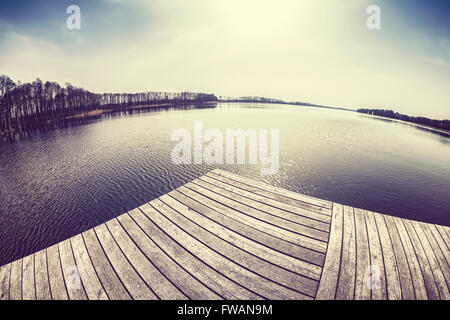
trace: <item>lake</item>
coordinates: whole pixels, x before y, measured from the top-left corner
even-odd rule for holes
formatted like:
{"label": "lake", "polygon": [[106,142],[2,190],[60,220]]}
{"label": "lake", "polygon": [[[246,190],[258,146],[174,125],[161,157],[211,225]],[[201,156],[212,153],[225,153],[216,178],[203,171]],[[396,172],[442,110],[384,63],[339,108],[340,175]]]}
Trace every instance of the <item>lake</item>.
{"label": "lake", "polygon": [[[39,133],[0,146],[0,265],[42,249],[104,222],[172,190],[217,167],[301,193],[356,207],[415,220],[450,225],[450,139],[447,135],[411,125],[347,111],[296,106],[245,103],[247,104],[219,104],[215,107],[196,107],[180,109],[160,109],[150,112],[109,116],[82,125]],[[215,128],[223,132],[227,129],[280,129],[280,155],[279,170],[275,175],[261,176],[259,165],[176,165],[171,160],[171,152],[176,143],[170,140],[174,129],[185,128],[192,131],[195,120],[201,120],[204,128]]]}

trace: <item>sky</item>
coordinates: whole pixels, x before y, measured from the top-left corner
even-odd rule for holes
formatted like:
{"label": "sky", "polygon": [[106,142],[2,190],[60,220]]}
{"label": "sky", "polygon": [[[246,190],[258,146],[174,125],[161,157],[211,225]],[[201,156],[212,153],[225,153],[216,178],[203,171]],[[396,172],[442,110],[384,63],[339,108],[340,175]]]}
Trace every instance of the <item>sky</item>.
{"label": "sky", "polygon": [[[347,108],[384,108],[415,116],[419,115],[439,119],[450,117],[450,1],[432,0],[228,0],[64,0],[39,1],[16,0],[3,2],[0,11],[0,74],[6,74],[15,81],[29,82],[37,78],[71,84],[96,92],[187,91],[204,92],[227,96],[263,96]],[[65,10],[70,5],[79,5],[81,12],[81,27],[78,31],[67,28],[66,21],[69,16]],[[371,4],[380,7],[381,30],[368,30],[366,23],[370,15],[366,11]]]}

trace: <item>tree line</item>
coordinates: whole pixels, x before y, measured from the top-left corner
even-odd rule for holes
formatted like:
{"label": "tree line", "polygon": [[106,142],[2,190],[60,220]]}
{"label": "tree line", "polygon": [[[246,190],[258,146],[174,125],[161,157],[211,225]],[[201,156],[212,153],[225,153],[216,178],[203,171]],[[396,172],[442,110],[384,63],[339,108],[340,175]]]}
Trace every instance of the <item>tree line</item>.
{"label": "tree line", "polygon": [[[119,111],[132,106],[150,106],[160,104],[168,104],[175,105],[222,101],[227,102],[245,102],[286,104],[323,107],[318,105],[300,102],[286,102],[282,100],[255,96],[233,97],[222,97],[218,98],[213,94],[187,92],[173,93],[152,91],[136,93],[94,93],[84,89],[76,87],[67,82],[63,87],[56,82],[43,82],[39,78],[30,83],[16,83],[5,75],[0,75],[0,141],[11,139],[18,134],[43,127],[58,122],[95,111]],[[361,108],[357,112],[370,114],[414,123],[444,130],[450,131],[450,120],[436,120],[423,117],[413,117],[395,112],[391,110],[377,109],[367,109]]]}
{"label": "tree line", "polygon": [[335,109],[350,111],[356,111],[353,109],[339,107],[335,107],[320,105],[297,101],[286,101],[279,99],[271,98],[256,96],[244,96],[238,97],[220,96],[219,99],[220,102],[241,103],[259,103],[278,104],[291,105],[304,106],[315,107]]}
{"label": "tree line", "polygon": [[395,119],[422,125],[445,130],[450,131],[450,120],[446,119],[447,120],[436,120],[424,117],[415,117],[401,114],[392,110],[378,109],[366,109],[362,108],[357,110],[357,112],[380,116],[388,118]]}
{"label": "tree line", "polygon": [[220,101],[225,102],[241,102],[260,103],[264,103],[283,104],[287,104],[285,101],[278,99],[254,96],[230,97],[222,96],[221,95],[220,100]]}
{"label": "tree line", "polygon": [[5,75],[0,75],[0,136],[1,140],[31,129],[38,128],[50,122],[54,122],[72,116],[90,112],[99,109],[119,110],[131,106],[159,104],[163,103],[180,104],[217,101],[217,97],[212,94],[185,92],[178,93],[156,92],[126,93],[94,93],[84,89],[76,87],[67,82],[63,87],[56,82],[43,82],[39,78],[30,83],[16,83]]}

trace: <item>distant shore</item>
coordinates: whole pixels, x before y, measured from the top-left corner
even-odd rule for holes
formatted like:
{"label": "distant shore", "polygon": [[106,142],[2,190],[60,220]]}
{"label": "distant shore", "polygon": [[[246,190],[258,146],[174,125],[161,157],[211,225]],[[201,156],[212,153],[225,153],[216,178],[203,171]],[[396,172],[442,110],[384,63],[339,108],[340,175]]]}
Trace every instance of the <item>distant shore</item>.
{"label": "distant shore", "polygon": [[393,120],[404,123],[413,124],[426,129],[432,129],[445,134],[450,134],[450,120],[446,119],[442,120],[437,120],[424,117],[415,117],[401,114],[392,110],[378,109],[358,109],[357,112],[363,114],[380,117],[386,119]]}
{"label": "distant shore", "polygon": [[0,130],[0,143],[4,143],[9,141],[13,141],[18,137],[26,135],[36,131],[46,131],[64,127],[79,125],[93,120],[100,119],[102,116],[115,113],[130,112],[136,110],[148,110],[162,108],[181,108],[194,105],[203,106],[213,106],[217,104],[217,101],[189,102],[190,101],[174,102],[148,104],[130,105],[132,106],[122,105],[118,105],[106,107],[100,107],[87,111],[81,111],[74,114],[62,115],[55,115],[40,118],[32,117],[22,119],[19,125],[14,128],[14,130]]}
{"label": "distant shore", "polygon": [[445,134],[450,136],[450,130],[441,129],[412,122],[396,119],[391,118],[382,116],[367,114],[363,114],[366,116],[376,118],[378,119],[391,121],[400,123],[402,124],[411,125],[425,129]]}
{"label": "distant shore", "polygon": [[58,117],[53,117],[31,121],[27,126],[19,127],[17,132],[13,136],[4,132],[0,131],[0,143],[10,141],[15,139],[15,135],[19,136],[23,133],[30,133],[41,130],[50,130],[58,128],[82,124],[94,120],[99,119],[104,115],[130,111],[133,110],[147,110],[161,108],[168,108],[185,107],[191,105],[197,105],[214,106],[220,103],[232,103],[265,104],[286,105],[330,109],[353,112],[383,120],[393,121],[404,124],[411,125],[421,128],[450,136],[450,130],[447,130],[413,122],[399,119],[362,112],[352,109],[318,105],[307,103],[297,102],[271,101],[233,100],[219,100],[197,102],[191,101],[178,101],[159,103],[152,103],[127,106],[126,105],[105,107],[100,106],[92,110],[79,112],[75,114],[65,115],[61,115]]}
{"label": "distant shore", "polygon": [[422,117],[413,117],[397,113],[391,110],[377,109],[354,109],[321,105],[298,101],[286,101],[278,99],[255,96],[242,96],[238,97],[220,96],[210,93],[181,92],[175,93],[150,91],[134,93],[96,93],[80,88],[75,87],[68,83],[62,86],[55,82],[42,82],[39,78],[31,83],[14,83],[9,77],[2,75],[0,79],[0,142],[5,142],[13,140],[19,136],[26,135],[35,131],[43,131],[80,124],[100,118],[104,115],[145,109],[185,107],[191,105],[205,105],[209,106],[221,103],[273,104],[331,109],[361,113],[412,124],[441,133],[450,135],[450,120],[435,120]]}
{"label": "distant shore", "polygon": [[[148,109],[152,108],[169,107],[173,107],[191,104],[192,103],[158,103],[154,104],[150,104],[130,106],[126,106],[119,110],[115,109],[104,109],[100,108],[96,109],[86,112],[82,112],[77,114],[64,117],[62,118],[67,120],[74,119],[81,119],[100,116],[103,114],[114,113],[114,112],[131,110]],[[201,103],[202,105],[213,104],[217,104],[217,101],[207,101]]]}

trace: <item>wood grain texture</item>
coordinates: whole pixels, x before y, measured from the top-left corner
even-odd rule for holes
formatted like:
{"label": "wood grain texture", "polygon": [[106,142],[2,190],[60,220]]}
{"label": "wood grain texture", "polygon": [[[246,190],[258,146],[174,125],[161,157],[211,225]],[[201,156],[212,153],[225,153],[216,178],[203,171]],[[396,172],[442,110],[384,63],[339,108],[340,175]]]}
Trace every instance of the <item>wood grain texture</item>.
{"label": "wood grain texture", "polygon": [[11,269],[12,264],[10,263],[6,265],[5,265],[0,268],[0,300],[9,300],[10,281]]}
{"label": "wood grain texture", "polygon": [[431,251],[439,263],[439,267],[445,279],[447,286],[450,291],[450,267],[445,257],[445,255],[435,237],[431,231],[429,225],[425,223],[421,222],[415,222],[415,226],[417,231],[419,225],[422,231],[425,235],[431,247]]}
{"label": "wood grain texture", "polygon": [[410,220],[403,219],[403,223],[408,234],[412,244],[418,260],[420,269],[424,279],[425,287],[428,299],[432,300],[436,300],[440,299],[439,294],[434,275],[424,249],[423,246],[424,241],[420,240]]}
{"label": "wood grain texture", "polygon": [[[230,217],[243,222],[267,233],[273,234],[282,239],[306,248],[322,253],[326,252],[326,242],[307,237],[295,232],[290,229],[287,229],[285,225],[279,226],[276,221],[262,212],[251,208],[236,201],[232,200],[198,185],[191,183],[185,185],[192,190],[209,198],[213,198],[216,203],[222,206],[234,209],[226,211]],[[266,219],[270,221],[269,223]]]}
{"label": "wood grain texture", "polygon": [[[269,287],[261,291],[266,292],[273,290],[281,292],[285,294],[285,298],[291,298],[297,296],[291,290],[287,290],[280,287],[277,284],[304,294],[314,297],[316,291],[318,278],[314,279],[307,278],[280,268],[271,263],[259,258],[240,248],[232,245],[210,232],[202,228],[184,216],[183,213],[188,214],[189,209],[169,196],[163,196],[159,199],[175,210],[166,208],[166,210],[160,212],[173,222],[179,226],[183,226],[183,230],[188,233],[211,249],[217,252],[231,261],[264,278],[260,283],[263,283]],[[266,280],[270,278],[273,283]]]}
{"label": "wood grain texture", "polygon": [[386,272],[379,232],[373,212],[365,211],[366,224],[368,233],[369,246],[371,265],[371,270],[372,274],[370,279],[366,279],[366,285],[370,286],[371,292],[371,296],[373,300],[387,300],[386,277]]}
{"label": "wood grain texture", "polygon": [[43,250],[14,261],[0,267],[0,300],[69,300],[127,300],[131,299],[196,300],[259,300],[264,299],[327,300],[340,299],[375,300],[450,299],[450,227],[398,218],[303,195],[218,169],[210,172],[150,202]]}
{"label": "wood grain texture", "polygon": [[102,248],[94,230],[90,229],[82,234],[87,250],[97,275],[106,293],[111,300],[129,300],[132,298],[120,280]]}
{"label": "wood grain texture", "polygon": [[57,243],[47,249],[47,260],[50,289],[53,300],[68,300],[69,298],[66,288],[60,259],[59,247]]}
{"label": "wood grain texture", "polygon": [[266,197],[247,190],[251,188],[246,185],[239,182],[213,173],[210,173],[199,178],[199,180],[203,180],[210,183],[215,184],[234,193],[259,202],[260,204],[264,204],[263,208],[278,208],[281,216],[285,218],[308,226],[312,226],[320,230],[328,231],[331,218],[329,215],[312,212],[287,203]]}
{"label": "wood grain texture", "polygon": [[160,271],[175,286],[185,295],[190,299],[199,299],[212,300],[221,299],[221,297],[215,293],[187,271],[184,265],[167,254],[137,223],[131,216],[138,219],[141,218],[143,224],[147,223],[139,209],[136,209],[127,214],[121,215],[118,219],[121,224],[127,231],[129,235],[144,254]]}
{"label": "wood grain texture", "polygon": [[72,250],[70,239],[64,241],[59,243],[59,249],[62,269],[67,290],[70,300],[86,300],[87,298],[82,282],[78,267],[75,262]]}
{"label": "wood grain texture", "polygon": [[371,297],[371,292],[370,288],[367,284],[367,270],[371,264],[371,259],[369,247],[368,233],[366,225],[366,219],[365,217],[366,213],[361,209],[355,209],[355,216],[356,238],[356,270],[355,293],[355,300],[369,300]]}
{"label": "wood grain texture", "polygon": [[[225,299],[261,299],[260,296],[237,284],[230,279],[226,277],[204,261],[182,246],[179,242],[174,240],[159,227],[152,219],[158,219],[159,214],[152,206],[146,205],[140,208],[143,211],[139,212],[135,211],[131,213],[132,217],[147,234],[151,235],[153,240],[170,256],[177,259],[189,273],[193,275],[206,286]],[[207,262],[212,262],[212,258]]]}
{"label": "wood grain texture", "polygon": [[76,264],[81,277],[82,283],[85,290],[86,294],[90,300],[108,300],[108,297],[98,277],[88,253],[88,252],[81,234],[80,234],[70,239]]}
{"label": "wood grain texture", "polygon": [[[273,249],[258,242],[245,237],[234,231],[222,225],[192,209],[196,204],[190,199],[184,195],[176,191],[169,193],[172,198],[185,206],[185,208],[180,209],[180,213],[201,227],[233,245],[273,264],[288,270],[310,278],[319,280],[322,268],[320,266],[297,259]],[[171,201],[167,198],[160,197],[164,201]],[[201,210],[200,205],[198,210]]]}
{"label": "wood grain texture", "polygon": [[129,237],[126,232],[117,220],[113,219],[106,223],[107,226],[117,243],[126,257],[149,287],[150,287],[159,299],[172,300],[182,300],[188,298],[178,290],[168,279],[164,277],[158,269],[150,262]]}
{"label": "wood grain texture", "polygon": [[389,235],[392,242],[393,249],[399,272],[399,276],[401,287],[402,299],[407,300],[413,300],[416,298],[409,265],[408,263],[407,256],[403,247],[401,239],[394,222],[393,218],[390,216],[384,216]]}
{"label": "wood grain texture", "polygon": [[27,256],[23,258],[22,273],[22,296],[24,300],[36,300],[36,296],[35,275],[35,265],[34,254]]}
{"label": "wood grain texture", "polygon": [[344,218],[343,235],[342,248],[341,265],[336,297],[337,300],[354,300],[356,273],[356,237],[355,224],[354,211],[352,207],[344,206]]}
{"label": "wood grain texture", "polygon": [[[415,240],[417,244],[414,245],[418,246],[419,245],[423,247],[421,255],[425,255],[429,268],[428,272],[432,272],[436,284],[436,288],[439,293],[439,297],[435,296],[437,300],[438,298],[447,300],[450,299],[449,291],[443,271],[448,272],[448,268],[445,268],[445,264],[442,269],[439,260],[442,260],[437,257],[440,253],[440,249],[434,250],[430,240],[428,239],[419,222],[415,221],[410,221],[410,223],[414,229],[418,237]],[[421,258],[424,259],[424,257]]]}
{"label": "wood grain texture", "polygon": [[193,200],[190,205],[198,212],[207,216],[218,223],[247,237],[274,249],[299,259],[319,265],[323,265],[324,258],[324,254],[295,244],[280,237],[277,234],[271,233],[263,227],[258,227],[240,219],[232,209],[215,202],[209,198],[202,195],[186,187],[182,186],[176,190]]}
{"label": "wood grain texture", "polygon": [[413,245],[404,225],[403,219],[396,217],[391,218],[395,223],[397,229],[400,235],[400,239],[403,245],[406,255],[408,263],[412,278],[415,294],[417,300],[424,300],[428,299],[428,298],[425,286],[425,282],[423,276]]}
{"label": "wood grain texture", "polygon": [[11,266],[10,285],[10,289],[9,293],[10,297],[10,300],[20,300],[23,298],[22,293],[22,271],[23,259],[18,259],[20,260],[13,261]]}
{"label": "wood grain texture", "polygon": [[218,169],[216,169],[211,172],[219,175],[223,175],[234,180],[241,182],[246,185],[256,187],[256,189],[253,189],[256,193],[267,196],[269,198],[277,199],[284,202],[293,204],[299,207],[303,207],[311,211],[318,212],[329,215],[331,215],[332,202],[297,193],[284,189],[280,188],[258,181],[244,177],[225,171]]}
{"label": "wood grain texture", "polygon": [[109,231],[105,223],[95,228],[95,231],[102,247],[112,266],[123,284],[133,299],[140,300],[152,300],[159,299],[143,280],[136,271],[122,252]]}
{"label": "wood grain texture", "polygon": [[50,300],[51,298],[50,286],[48,273],[47,260],[47,252],[45,249],[35,253],[35,272],[36,292],[36,296],[37,300]]}
{"label": "wood grain texture", "polygon": [[344,220],[344,209],[342,205],[334,203],[332,210],[332,222],[325,263],[317,292],[316,299],[321,300],[335,300],[339,277],[339,272],[341,264],[343,232]]}
{"label": "wood grain texture", "polygon": [[374,216],[379,236],[383,258],[386,280],[386,294],[388,300],[398,300],[402,299],[402,292],[400,283],[399,272],[390,235],[383,215],[374,212]]}

